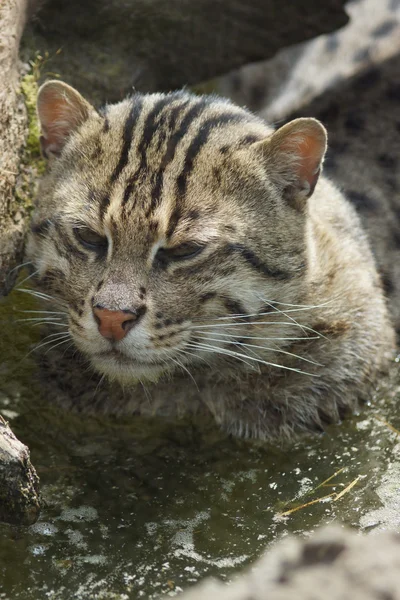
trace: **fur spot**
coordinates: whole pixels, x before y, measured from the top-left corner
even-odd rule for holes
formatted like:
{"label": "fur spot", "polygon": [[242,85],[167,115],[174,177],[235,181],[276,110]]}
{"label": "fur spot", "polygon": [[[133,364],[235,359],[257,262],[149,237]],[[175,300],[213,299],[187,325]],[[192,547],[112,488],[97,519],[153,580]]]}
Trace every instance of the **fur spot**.
{"label": "fur spot", "polygon": [[367,46],[367,47],[360,49],[356,52],[355,52],[353,56],[353,60],[356,62],[364,62],[369,60],[371,54],[370,47]]}
{"label": "fur spot", "polygon": [[217,167],[214,167],[213,170],[213,177],[218,186],[222,185],[221,184],[221,180],[222,176],[221,173],[221,169]]}
{"label": "fur spot", "polygon": [[324,171],[334,171],[336,170],[338,165],[337,162],[335,154],[328,149],[328,151],[325,157],[324,162]]}
{"label": "fur spot", "polygon": [[337,50],[339,46],[339,42],[338,35],[336,34],[333,34],[329,35],[326,41],[325,47],[326,51],[332,53],[336,51]]}
{"label": "fur spot", "polygon": [[231,298],[223,298],[223,303],[229,314],[236,315],[245,315],[246,313],[245,309],[242,304],[238,301]]}
{"label": "fur spot", "polygon": [[397,26],[397,21],[393,20],[388,20],[381,24],[376,28],[372,31],[372,36],[379,38],[384,37],[390,34]]}
{"label": "fur spot", "polygon": [[389,100],[397,102],[400,102],[400,83],[393,83],[389,84],[386,90],[386,96]]}
{"label": "fur spot", "polygon": [[397,164],[397,159],[394,157],[386,153],[382,153],[378,155],[378,161],[380,166],[386,169],[390,169],[391,170],[396,168]]}
{"label": "fur spot", "polygon": [[336,320],[331,322],[320,322],[314,326],[314,330],[323,335],[330,337],[339,337],[347,333],[350,329],[350,324],[343,320]]}
{"label": "fur spot", "polygon": [[201,303],[204,303],[211,299],[215,298],[216,296],[216,292],[209,292],[207,293],[202,295],[199,300],[200,300]]}
{"label": "fur spot", "polygon": [[376,86],[380,82],[382,75],[380,71],[376,68],[373,68],[358,78],[355,83],[355,88],[359,91],[364,91],[372,88]]}
{"label": "fur spot", "polygon": [[37,223],[32,223],[31,226],[31,230],[33,234],[38,235],[46,235],[52,223],[49,219],[45,219]]}
{"label": "fur spot", "polygon": [[73,325],[78,329],[81,330],[85,328],[77,321],[77,320],[70,316],[70,320]]}
{"label": "fur spot", "polygon": [[102,131],[104,134],[108,133],[110,129],[110,125],[108,117],[105,117],[103,126]]}
{"label": "fur spot", "polygon": [[394,247],[400,249],[400,223],[398,229],[393,231],[392,236]]}
{"label": "fur spot", "polygon": [[380,274],[383,288],[386,295],[392,295],[395,290],[396,289],[394,284],[393,281],[388,273],[384,271],[383,270]]}
{"label": "fur spot", "polygon": [[250,103],[252,106],[252,110],[258,111],[262,106],[264,101],[265,95],[265,84],[262,82],[255,82],[250,86],[249,91]]}
{"label": "fur spot", "polygon": [[200,217],[201,216],[199,211],[197,210],[190,210],[187,215],[187,219],[194,221],[198,220]]}
{"label": "fur spot", "polygon": [[54,290],[59,288],[59,283],[64,282],[66,278],[65,274],[61,270],[57,269],[48,269],[42,276],[39,280],[41,286],[45,289],[50,289]]}
{"label": "fur spot", "polygon": [[329,106],[321,111],[320,111],[318,116],[321,121],[324,122],[335,121],[340,116],[341,108],[338,102],[332,102]]}
{"label": "fur spot", "polygon": [[349,199],[355,208],[359,211],[370,211],[372,212],[378,209],[377,203],[375,201],[375,200],[365,194],[365,193],[354,190],[348,190],[346,193],[347,198]]}

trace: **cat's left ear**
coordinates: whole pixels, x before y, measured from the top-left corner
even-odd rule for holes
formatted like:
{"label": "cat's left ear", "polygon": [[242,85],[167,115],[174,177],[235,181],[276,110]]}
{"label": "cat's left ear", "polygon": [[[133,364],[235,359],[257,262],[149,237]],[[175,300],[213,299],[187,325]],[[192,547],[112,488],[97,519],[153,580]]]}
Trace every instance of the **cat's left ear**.
{"label": "cat's left ear", "polygon": [[327,147],[327,132],[323,125],[315,119],[309,118],[300,118],[290,122],[279,129],[267,140],[253,144],[253,148],[262,154],[264,164],[269,176],[280,189],[286,198],[293,201],[300,208],[305,207],[305,202],[313,193],[320,174],[324,157]]}
{"label": "cat's left ear", "polygon": [[83,98],[79,92],[64,82],[56,80],[45,82],[39,89],[37,100],[37,111],[42,133],[40,140],[43,155],[47,158],[60,155],[63,148],[71,134],[94,112],[94,108]]}

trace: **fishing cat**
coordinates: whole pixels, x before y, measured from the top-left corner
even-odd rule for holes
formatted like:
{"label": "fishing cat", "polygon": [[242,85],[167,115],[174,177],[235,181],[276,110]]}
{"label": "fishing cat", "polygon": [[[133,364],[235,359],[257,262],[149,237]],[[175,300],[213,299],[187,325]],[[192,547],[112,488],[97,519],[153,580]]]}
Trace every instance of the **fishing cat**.
{"label": "fishing cat", "polygon": [[52,318],[68,331],[54,340],[70,339],[97,372],[132,389],[127,399],[108,397],[94,405],[103,412],[135,414],[150,411],[166,414],[208,410],[227,433],[263,439],[290,437],[294,431],[322,430],[324,423],[336,422],[361,401],[368,399],[394,348],[394,332],[368,240],[356,213],[336,186],[321,174],[328,136],[321,122],[311,118],[296,119],[275,131],[259,118],[226,100],[212,96],[199,97],[185,93],[137,95],[97,112],[76,90],[61,81],[49,81],[40,88],[38,99],[42,151],[49,162],[36,202],[27,254],[35,266],[38,285],[57,309]]}

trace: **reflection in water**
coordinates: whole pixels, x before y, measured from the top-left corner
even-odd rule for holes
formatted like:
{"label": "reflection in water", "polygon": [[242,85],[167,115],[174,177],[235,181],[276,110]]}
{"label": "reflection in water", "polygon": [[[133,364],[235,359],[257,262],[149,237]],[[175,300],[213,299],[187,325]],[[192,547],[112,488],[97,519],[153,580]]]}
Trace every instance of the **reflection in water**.
{"label": "reflection in water", "polygon": [[[116,420],[87,417],[67,413],[47,403],[35,378],[34,353],[24,359],[41,335],[38,329],[15,323],[28,302],[15,292],[0,305],[2,328],[0,378],[0,410],[9,420],[18,437],[31,447],[32,460],[41,478],[46,506],[38,523],[26,530],[0,525],[0,591],[6,599],[50,599],[155,597],[162,593],[174,594],[209,574],[224,578],[254,560],[268,544],[290,532],[301,533],[315,529],[320,524],[337,520],[365,530],[399,526],[400,470],[399,464],[400,438],[387,424],[400,428],[400,409],[396,404],[400,389],[399,364],[394,364],[391,379],[377,394],[376,402],[356,416],[321,436],[312,437],[283,448],[257,445],[225,438],[216,431],[181,422],[173,426],[145,419]],[[281,514],[304,504],[308,505],[286,517]],[[343,495],[339,494],[357,479],[356,484]]]}

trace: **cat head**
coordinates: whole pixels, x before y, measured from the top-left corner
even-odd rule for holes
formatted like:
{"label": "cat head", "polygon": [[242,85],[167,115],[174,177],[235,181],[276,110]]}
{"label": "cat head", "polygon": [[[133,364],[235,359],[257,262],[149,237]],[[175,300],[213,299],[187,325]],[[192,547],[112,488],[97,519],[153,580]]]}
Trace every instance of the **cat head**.
{"label": "cat head", "polygon": [[75,89],[60,81],[49,81],[39,89],[38,102],[42,152],[48,160],[48,170],[41,183],[28,242],[28,254],[38,272],[38,284],[64,311],[74,343],[100,372],[120,380],[155,379],[162,373],[190,364],[219,364],[233,360],[240,339],[254,333],[257,323],[269,321],[268,338],[284,338],[287,332],[278,307],[302,301],[307,273],[306,241],[307,201],[315,189],[326,148],[326,131],[316,119],[296,119],[274,132],[259,118],[223,99],[211,96],[199,97],[185,93],[137,95],[97,112]]}

